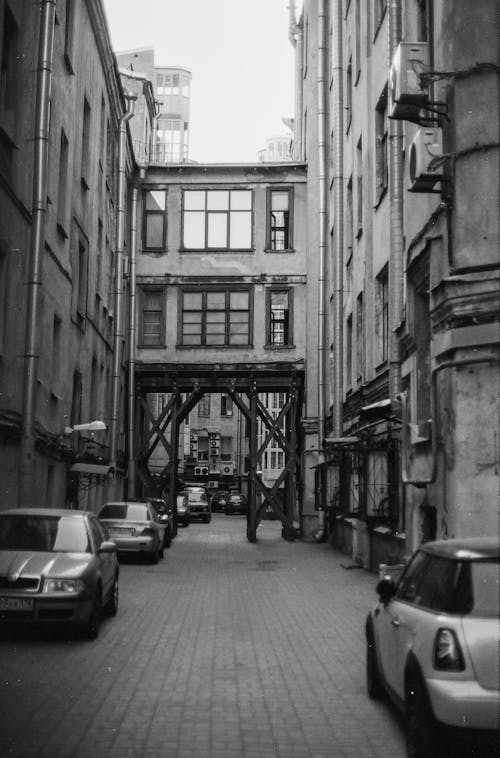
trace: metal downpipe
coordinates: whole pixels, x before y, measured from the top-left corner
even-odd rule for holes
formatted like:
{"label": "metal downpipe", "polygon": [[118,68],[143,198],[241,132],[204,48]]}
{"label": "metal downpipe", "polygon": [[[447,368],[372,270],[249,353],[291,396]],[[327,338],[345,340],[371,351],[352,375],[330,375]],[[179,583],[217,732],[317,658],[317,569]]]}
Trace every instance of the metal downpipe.
{"label": "metal downpipe", "polygon": [[[327,242],[327,170],[326,123],[326,99],[327,95],[326,72],[326,0],[320,0],[318,11],[318,47],[317,80],[318,115],[318,172],[319,204],[318,208],[319,238],[318,307],[318,354],[317,363],[318,393],[318,451],[321,459],[324,435],[325,399],[326,392],[325,371],[325,291],[326,283],[325,279]],[[318,504],[318,530],[314,536],[316,541],[321,541],[325,535],[325,513],[322,502]]]}
{"label": "metal downpipe", "polygon": [[[136,260],[137,238],[137,207],[138,189],[135,185],[132,190],[131,209],[129,268],[129,318],[128,341],[129,352],[128,373],[128,470],[127,491],[129,500],[135,497],[135,481],[136,477],[135,452],[135,357],[136,335]],[[141,179],[145,176],[142,168],[140,174]]]}
{"label": "metal downpipe", "polygon": [[[401,362],[397,332],[403,318],[403,258],[404,252],[403,219],[403,128],[401,120],[389,119],[389,181],[390,203],[390,240],[389,263],[389,386],[389,394],[392,401],[396,401],[401,390]],[[389,64],[392,60],[396,49],[402,37],[402,23],[401,0],[389,0]]]}
{"label": "metal downpipe", "polygon": [[123,310],[124,290],[123,267],[125,228],[126,153],[127,123],[133,116],[133,104],[137,96],[126,94],[127,110],[120,120],[119,129],[118,178],[118,191],[116,221],[116,232],[117,238],[115,268],[115,291],[114,304],[115,314],[113,342],[112,404],[110,431],[110,456],[111,464],[116,466],[120,399],[121,361],[122,346],[124,341]]}
{"label": "metal downpipe", "polygon": [[29,271],[26,293],[27,308],[25,342],[23,390],[23,401],[18,494],[18,505],[23,506],[31,505],[34,493],[36,384],[37,380],[39,353],[38,334],[40,318],[40,297],[43,281],[43,253],[46,213],[47,191],[47,172],[50,118],[50,100],[52,77],[53,47],[56,5],[55,0],[43,0],[40,5],[40,30],[38,60],[36,82],[36,103],[34,145],[33,191],[32,226],[30,248]]}
{"label": "metal downpipe", "polygon": [[343,396],[344,392],[343,377],[344,364],[343,359],[343,280],[344,254],[344,146],[343,142],[344,128],[343,67],[343,52],[342,29],[343,19],[342,0],[337,0],[333,3],[332,18],[332,44],[334,48],[333,79],[334,105],[334,224],[334,333],[333,337],[334,369],[333,431],[335,436],[341,437],[343,433]]}

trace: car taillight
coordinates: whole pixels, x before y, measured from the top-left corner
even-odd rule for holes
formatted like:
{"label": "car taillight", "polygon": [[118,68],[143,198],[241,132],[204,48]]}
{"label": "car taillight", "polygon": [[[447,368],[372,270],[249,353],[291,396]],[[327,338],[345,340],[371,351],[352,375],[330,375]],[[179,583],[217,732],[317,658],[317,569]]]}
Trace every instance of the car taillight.
{"label": "car taillight", "polygon": [[464,671],[465,665],[463,655],[459,643],[453,630],[442,628],[437,633],[434,646],[434,667],[439,670],[452,671]]}
{"label": "car taillight", "polygon": [[151,527],[145,527],[142,531],[140,536],[153,536],[155,532],[155,530]]}

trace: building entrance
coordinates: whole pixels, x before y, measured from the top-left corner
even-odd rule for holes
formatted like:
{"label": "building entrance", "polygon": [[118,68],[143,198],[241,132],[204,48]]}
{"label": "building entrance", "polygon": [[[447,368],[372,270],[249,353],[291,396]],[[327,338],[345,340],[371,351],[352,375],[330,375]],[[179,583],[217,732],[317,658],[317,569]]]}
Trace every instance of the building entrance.
{"label": "building entrance", "polygon": [[[171,503],[175,503],[175,495],[188,470],[200,481],[205,476],[208,482],[229,481],[229,468],[237,487],[245,489],[248,502],[247,519],[247,537],[250,542],[256,542],[258,526],[265,514],[271,512],[283,522],[282,537],[291,541],[299,535],[295,524],[300,512],[300,466],[302,443],[300,427],[304,379],[302,367],[291,363],[250,364],[208,366],[190,365],[145,365],[136,367],[135,388],[134,448],[132,452],[135,494],[150,493],[158,496],[167,493]],[[240,415],[239,464],[235,467],[226,465],[220,450],[221,438],[198,421],[197,426],[207,433],[207,459],[187,455],[187,469],[179,450],[181,427],[191,427],[190,416],[201,400],[216,393],[227,398]],[[271,483],[263,477],[267,452],[272,444],[282,455],[281,471]],[[154,411],[148,399],[154,392],[163,396],[162,407]],[[280,406],[271,408],[266,398],[279,392]]]}

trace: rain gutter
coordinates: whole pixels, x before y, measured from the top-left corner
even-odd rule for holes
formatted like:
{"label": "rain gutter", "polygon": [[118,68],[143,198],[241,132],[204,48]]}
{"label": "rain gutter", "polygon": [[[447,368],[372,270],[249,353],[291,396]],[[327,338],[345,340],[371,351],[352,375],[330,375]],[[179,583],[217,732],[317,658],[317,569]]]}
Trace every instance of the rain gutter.
{"label": "rain gutter", "polygon": [[41,293],[43,281],[43,255],[47,206],[48,160],[50,117],[50,99],[52,79],[53,49],[56,5],[55,0],[43,0],[40,4],[40,27],[38,61],[36,75],[36,105],[35,118],[32,221],[28,283],[26,292],[27,308],[25,342],[21,444],[20,448],[21,456],[18,495],[19,505],[30,505],[34,494],[33,481],[35,466],[35,414],[39,351],[40,347],[38,339],[39,333]]}

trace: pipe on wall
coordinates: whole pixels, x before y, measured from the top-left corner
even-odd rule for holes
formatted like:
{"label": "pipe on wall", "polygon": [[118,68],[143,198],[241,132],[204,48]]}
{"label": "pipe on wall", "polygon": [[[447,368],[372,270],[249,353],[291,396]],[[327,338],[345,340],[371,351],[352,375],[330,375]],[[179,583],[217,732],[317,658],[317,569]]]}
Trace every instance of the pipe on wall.
{"label": "pipe on wall", "polygon": [[118,177],[118,190],[116,220],[116,233],[115,288],[114,307],[115,313],[113,343],[112,403],[110,430],[110,458],[112,465],[116,464],[118,438],[119,409],[120,405],[121,366],[122,348],[124,341],[124,316],[123,312],[124,292],[123,260],[124,256],[126,187],[126,154],[127,124],[134,114],[133,104],[137,96],[128,92],[125,96],[127,103],[127,110],[120,119],[119,128]]}
{"label": "pipe on wall", "polygon": [[343,436],[343,400],[344,390],[343,373],[344,369],[343,352],[343,308],[344,230],[344,145],[343,141],[344,129],[343,66],[343,54],[342,31],[343,17],[342,0],[337,0],[333,3],[332,16],[332,45],[334,53],[333,68],[334,125],[334,235],[334,258],[333,262],[334,284],[334,319],[333,352],[334,356],[333,432],[336,437]]}
{"label": "pipe on wall", "polygon": [[[318,448],[321,452],[324,436],[324,423],[326,403],[325,331],[326,265],[328,226],[327,205],[328,183],[328,159],[326,139],[326,101],[328,89],[326,78],[327,51],[326,44],[327,17],[325,0],[320,0],[318,8],[318,43],[317,70],[318,166],[318,222],[319,226],[318,245],[319,249],[318,294],[318,356],[317,360],[318,420]],[[314,537],[317,542],[324,538],[325,531],[325,512],[321,501],[318,505],[318,530]]]}
{"label": "pipe on wall", "polygon": [[18,498],[19,505],[31,505],[34,493],[33,480],[35,465],[35,427],[36,393],[39,354],[40,300],[43,281],[43,260],[44,238],[47,203],[47,172],[50,120],[50,100],[52,79],[53,49],[56,6],[55,0],[43,0],[40,4],[40,23],[38,59],[36,77],[36,100],[34,146],[33,191],[32,223],[30,249],[29,272],[26,292],[27,306],[25,341],[21,444],[20,448],[21,458]]}
{"label": "pipe on wall", "polygon": [[[404,245],[403,222],[403,126],[401,120],[389,119],[389,173],[390,225],[389,276],[388,286],[389,290],[389,393],[391,400],[395,400],[401,391],[401,362],[397,330],[403,319],[403,267]],[[401,0],[389,0],[388,6],[389,14],[389,64],[392,60],[396,49],[402,38],[402,19]]]}

